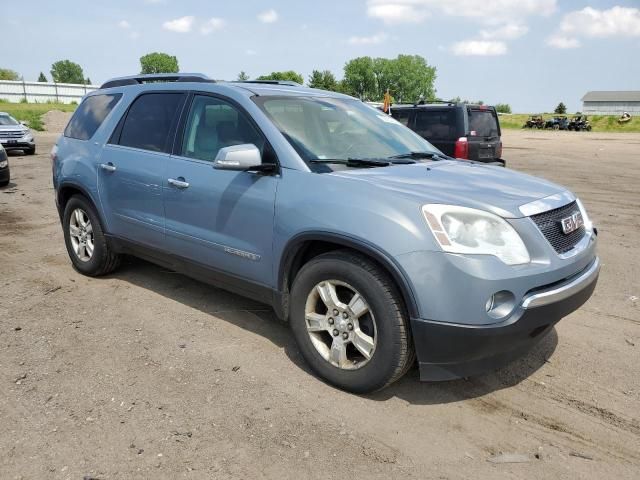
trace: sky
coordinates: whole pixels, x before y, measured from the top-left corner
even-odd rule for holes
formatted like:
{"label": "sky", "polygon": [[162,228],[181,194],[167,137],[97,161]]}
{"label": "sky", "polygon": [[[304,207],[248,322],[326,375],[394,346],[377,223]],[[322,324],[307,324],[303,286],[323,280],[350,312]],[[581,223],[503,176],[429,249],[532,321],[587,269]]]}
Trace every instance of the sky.
{"label": "sky", "polygon": [[41,70],[50,80],[50,64],[67,58],[80,64],[95,85],[112,77],[139,73],[139,57],[153,51],[165,52],[178,57],[181,72],[201,72],[217,79],[234,80],[241,70],[253,77],[278,70],[295,70],[307,78],[313,69],[328,69],[341,79],[345,62],[358,56],[394,57],[400,54],[419,54],[437,69],[436,89],[438,97],[482,100],[487,104],[510,103],[514,112],[531,113],[550,111],[562,100],[572,112],[581,108],[580,98],[589,90],[627,90],[640,89],[640,0],[313,0],[109,0],[104,2],[81,0],[27,0],[0,19],[4,47],[0,56],[0,68],[11,68],[28,80],[35,80]]}

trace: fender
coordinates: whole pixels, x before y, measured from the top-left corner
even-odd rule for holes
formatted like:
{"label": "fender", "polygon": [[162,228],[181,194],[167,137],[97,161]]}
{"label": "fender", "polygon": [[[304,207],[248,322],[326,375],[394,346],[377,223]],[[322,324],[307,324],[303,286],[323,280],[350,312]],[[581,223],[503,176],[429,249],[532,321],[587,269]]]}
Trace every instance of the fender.
{"label": "fender", "polygon": [[363,239],[342,234],[324,231],[308,231],[297,234],[290,239],[285,246],[280,260],[277,281],[277,291],[286,298],[288,294],[288,276],[296,256],[307,241],[322,241],[337,244],[360,252],[372,258],[382,266],[393,278],[403,298],[410,317],[418,317],[418,309],[411,283],[407,280],[407,275],[393,257],[370,242]]}
{"label": "fender", "polygon": [[61,192],[66,188],[72,188],[79,191],[81,193],[92,203],[101,221],[103,229],[106,233],[104,217],[99,207],[99,203],[89,191],[83,186],[71,180],[65,180],[61,182],[56,190],[56,205],[61,221],[63,217],[64,212],[62,204]]}

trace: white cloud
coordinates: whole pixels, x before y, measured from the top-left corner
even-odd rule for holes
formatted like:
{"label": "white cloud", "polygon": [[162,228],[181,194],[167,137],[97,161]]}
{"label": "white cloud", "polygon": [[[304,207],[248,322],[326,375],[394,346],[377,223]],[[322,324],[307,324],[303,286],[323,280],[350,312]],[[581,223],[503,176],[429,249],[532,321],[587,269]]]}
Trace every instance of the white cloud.
{"label": "white cloud", "polygon": [[131,24],[127,21],[126,20],[122,20],[116,25],[120,28],[125,29],[129,29],[131,28]]}
{"label": "white cloud", "polygon": [[380,44],[386,41],[388,37],[386,33],[380,33],[369,36],[353,36],[348,39],[348,43],[352,45],[375,45]]}
{"label": "white cloud", "polygon": [[368,7],[367,12],[369,16],[380,19],[386,23],[392,24],[395,23],[419,23],[430,15],[427,11],[417,6],[400,2],[378,2],[370,1]]}
{"label": "white cloud", "polygon": [[167,21],[162,24],[163,28],[167,30],[179,33],[186,33],[190,32],[193,26],[196,17],[190,16],[185,16],[173,20]]}
{"label": "white cloud", "polygon": [[608,10],[598,10],[590,7],[586,7],[581,10],[571,12],[565,15],[560,25],[560,32],[566,35],[581,35],[591,37],[628,36],[640,36],[640,9],[616,6]]}
{"label": "white cloud", "polygon": [[508,23],[500,27],[489,29],[484,29],[480,31],[480,35],[484,40],[495,39],[509,40],[518,38],[526,34],[529,30],[527,26],[516,23]]}
{"label": "white cloud", "polygon": [[551,47],[562,49],[569,49],[581,47],[580,37],[593,37],[600,38],[617,36],[636,37],[640,36],[640,9],[615,6],[607,10],[600,10],[589,7],[567,13],[563,18],[557,32],[549,37],[546,42]]}
{"label": "white cloud", "polygon": [[546,41],[547,45],[557,48],[562,49],[568,49],[577,48],[581,46],[579,39],[564,36],[562,35],[552,35]]}
{"label": "white cloud", "polygon": [[489,23],[503,22],[507,20],[517,19],[532,15],[549,15],[556,10],[557,0],[421,0],[367,0],[367,12],[369,16],[380,19],[388,23],[421,22],[433,12],[437,12],[451,16],[476,18]]}
{"label": "white cloud", "polygon": [[200,27],[200,31],[203,35],[207,35],[213,32],[223,29],[226,25],[225,19],[213,17]]}
{"label": "white cloud", "polygon": [[454,55],[463,56],[497,56],[507,54],[507,47],[505,43],[500,41],[478,40],[469,40],[455,43],[451,49]]}
{"label": "white cloud", "polygon": [[258,19],[263,23],[273,23],[277,21],[279,17],[278,18],[278,14],[274,9],[270,9],[268,10],[263,12],[258,15]]}
{"label": "white cloud", "polygon": [[253,56],[257,55],[258,52],[252,49],[247,49],[245,52],[245,54],[249,56]]}

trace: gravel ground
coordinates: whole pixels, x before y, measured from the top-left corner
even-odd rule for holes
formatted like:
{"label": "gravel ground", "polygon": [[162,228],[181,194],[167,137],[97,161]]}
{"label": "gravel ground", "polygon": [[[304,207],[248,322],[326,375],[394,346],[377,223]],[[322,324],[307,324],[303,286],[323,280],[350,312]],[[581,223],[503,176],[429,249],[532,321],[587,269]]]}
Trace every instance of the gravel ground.
{"label": "gravel ground", "polygon": [[[331,388],[312,376],[300,357],[287,327],[262,305],[137,260],[130,260],[114,275],[98,279],[83,278],[70,267],[53,201],[48,154],[57,134],[37,134],[39,155],[32,157],[11,156],[12,184],[0,192],[0,392],[0,479],[259,478],[459,478],[638,479],[640,468],[640,241],[640,134],[504,131],[505,155],[510,167],[566,184],[582,198],[600,230],[600,252],[604,265],[596,294],[583,308],[568,317],[527,357],[497,372],[473,379],[441,383],[420,383],[415,368],[399,383],[376,395],[353,396]],[[65,120],[46,118],[59,131]]]}

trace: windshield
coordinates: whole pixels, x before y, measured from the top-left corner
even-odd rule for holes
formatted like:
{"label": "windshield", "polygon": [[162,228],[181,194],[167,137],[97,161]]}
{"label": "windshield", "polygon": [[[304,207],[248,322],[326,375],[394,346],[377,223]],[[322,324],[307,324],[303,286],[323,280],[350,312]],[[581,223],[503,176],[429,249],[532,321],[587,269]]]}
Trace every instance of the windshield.
{"label": "windshield", "polygon": [[326,160],[387,159],[416,152],[432,152],[436,154],[441,153],[428,142],[386,114],[355,99],[343,99],[324,97],[254,96],[255,103],[267,114],[303,159],[307,162]]}
{"label": "windshield", "polygon": [[469,109],[469,128],[471,136],[488,137],[494,137],[499,135],[498,121],[496,115],[490,110],[483,110]]}
{"label": "windshield", "polygon": [[14,119],[14,118],[7,114],[0,114],[0,126],[12,126],[19,125],[19,122]]}

